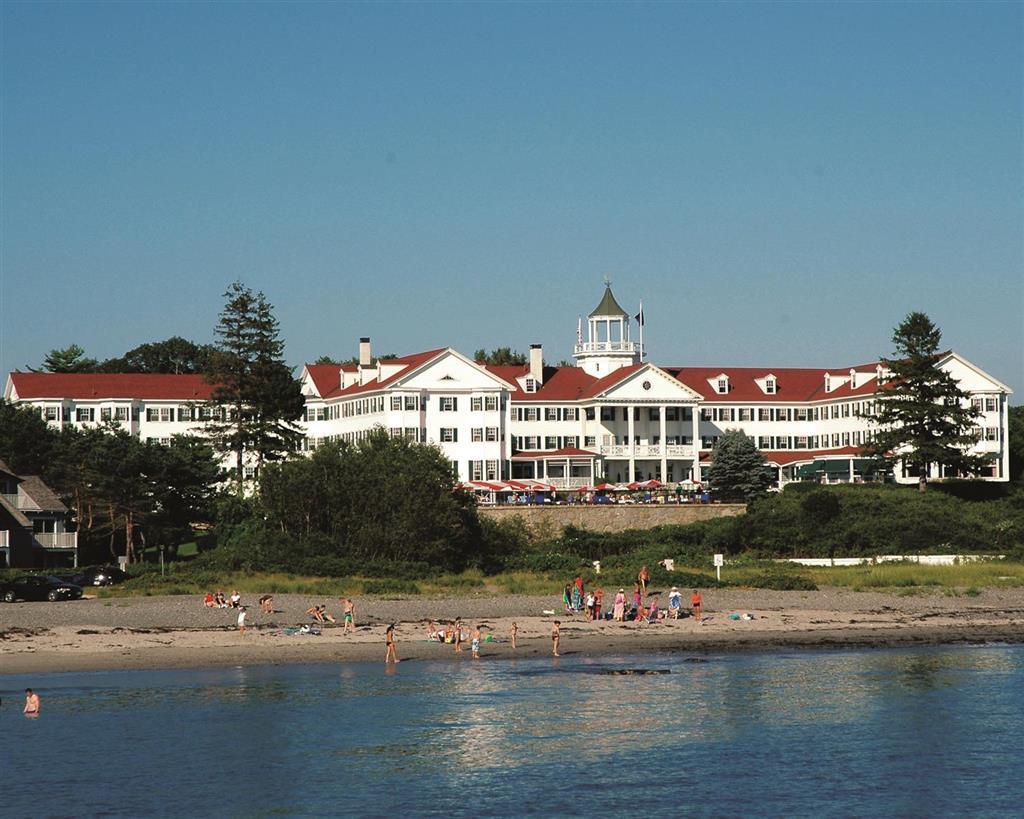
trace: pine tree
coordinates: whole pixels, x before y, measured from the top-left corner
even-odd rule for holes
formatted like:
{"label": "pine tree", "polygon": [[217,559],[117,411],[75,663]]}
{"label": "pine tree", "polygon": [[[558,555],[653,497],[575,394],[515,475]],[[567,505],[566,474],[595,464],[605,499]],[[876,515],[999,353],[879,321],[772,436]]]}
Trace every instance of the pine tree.
{"label": "pine tree", "polygon": [[895,356],[891,359],[882,359],[882,363],[892,374],[877,386],[876,407],[871,419],[878,428],[873,439],[865,448],[865,453],[879,458],[891,469],[902,461],[919,472],[919,491],[925,491],[928,475],[933,464],[966,473],[975,473],[987,462],[986,458],[967,453],[978,438],[973,431],[978,412],[971,404],[969,394],[961,390],[956,380],[939,366],[941,332],[923,312],[911,312],[894,331]]}
{"label": "pine tree", "polygon": [[234,455],[234,470],[238,493],[242,494],[244,486],[244,469],[247,457],[251,457],[257,470],[265,461],[276,460],[295,449],[302,432],[295,425],[303,410],[304,402],[300,387],[283,359],[284,343],[279,336],[279,326],[263,293],[254,293],[237,280],[228,289],[215,333],[218,339],[217,349],[205,374],[207,381],[213,384],[211,419],[207,422],[206,430],[215,448],[221,453]]}
{"label": "pine tree", "polygon": [[715,445],[712,454],[712,462],[709,472],[709,480],[716,497],[728,501],[749,501],[757,496],[766,492],[772,480],[763,455],[756,447],[754,440],[740,430],[726,430]]}

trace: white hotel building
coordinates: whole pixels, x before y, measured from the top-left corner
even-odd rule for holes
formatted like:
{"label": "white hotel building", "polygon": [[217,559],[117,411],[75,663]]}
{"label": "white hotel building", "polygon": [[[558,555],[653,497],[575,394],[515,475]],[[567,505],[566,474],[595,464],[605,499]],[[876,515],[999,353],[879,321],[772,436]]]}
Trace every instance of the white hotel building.
{"label": "white hotel building", "polygon": [[[643,360],[642,342],[631,340],[631,321],[607,286],[599,305],[577,329],[574,366],[544,367],[542,346],[532,344],[527,365],[497,366],[479,364],[448,347],[392,359],[372,359],[369,338],[360,339],[358,365],[304,365],[300,377],[306,401],[304,449],[313,449],[329,440],[357,441],[378,425],[394,435],[439,445],[462,481],[537,478],[564,489],[592,485],[596,476],[617,482],[654,478],[670,483],[703,480],[715,441],[726,429],[741,429],[755,440],[783,483],[794,480],[853,481],[873,476],[874,465],[859,454],[872,432],[868,419],[883,370],[880,362],[841,368],[713,367],[656,366]],[[71,375],[15,372],[7,377],[5,399],[38,407],[50,423],[84,425],[112,419],[139,437],[166,440],[176,433],[199,432],[211,390],[198,375]],[[1008,481],[1008,397],[1013,391],[953,351],[940,360],[980,410],[974,451],[991,455],[991,465],[979,478]],[[898,469],[895,479],[902,482],[917,482],[914,475]]]}

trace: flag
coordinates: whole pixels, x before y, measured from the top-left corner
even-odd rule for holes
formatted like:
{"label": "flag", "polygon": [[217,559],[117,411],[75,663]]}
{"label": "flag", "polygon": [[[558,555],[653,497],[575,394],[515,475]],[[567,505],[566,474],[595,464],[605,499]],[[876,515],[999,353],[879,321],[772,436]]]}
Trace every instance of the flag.
{"label": "flag", "polygon": [[640,312],[634,317],[638,324],[641,328],[645,323],[644,314],[642,306],[641,305]]}

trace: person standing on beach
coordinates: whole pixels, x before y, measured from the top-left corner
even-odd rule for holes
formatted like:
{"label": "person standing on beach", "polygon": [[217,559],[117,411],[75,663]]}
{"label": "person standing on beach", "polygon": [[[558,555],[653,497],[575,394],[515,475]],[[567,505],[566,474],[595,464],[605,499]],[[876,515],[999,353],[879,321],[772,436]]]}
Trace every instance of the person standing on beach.
{"label": "person standing on beach", "polygon": [[511,645],[513,649],[517,649],[517,641],[518,627],[516,622],[512,622],[510,630]]}
{"label": "person standing on beach", "polygon": [[620,588],[614,599],[613,608],[613,620],[621,622],[624,620],[625,593],[623,588]]}
{"label": "person standing on beach", "polygon": [[347,634],[350,630],[353,634],[355,631],[355,624],[354,620],[355,604],[351,599],[345,597],[340,600],[343,606],[344,622],[343,634]]}
{"label": "person standing on beach", "polygon": [[643,564],[638,574],[638,583],[643,593],[646,593],[646,588],[650,581],[650,574],[646,565]]}
{"label": "person standing on beach", "polygon": [[456,618],[454,625],[454,649],[455,653],[462,653],[462,627],[461,618]]}
{"label": "person standing on beach", "polygon": [[386,654],[385,663],[396,663],[400,661],[397,657],[394,634],[395,624],[389,624],[385,632],[386,644]]}
{"label": "person standing on beach", "polygon": [[25,705],[23,711],[24,715],[28,717],[37,717],[40,712],[40,699],[38,695],[34,693],[30,687],[25,690],[26,696]]}
{"label": "person standing on beach", "polygon": [[603,599],[604,595],[603,589],[599,586],[594,591],[594,620],[601,620]]}
{"label": "person standing on beach", "polygon": [[481,626],[477,624],[472,634],[471,648],[472,658],[475,659],[479,659],[480,657],[479,651],[481,638]]}
{"label": "person standing on beach", "polygon": [[239,633],[244,635],[246,629],[245,622],[247,614],[247,610],[245,606],[239,606],[239,611],[237,621]]}
{"label": "person standing on beach", "polygon": [[557,657],[561,655],[559,654],[560,636],[560,621],[556,620],[553,623],[552,632],[553,656]]}
{"label": "person standing on beach", "polygon": [[691,603],[692,613],[698,623],[702,625],[702,599],[701,595],[697,589],[694,589],[691,596]]}

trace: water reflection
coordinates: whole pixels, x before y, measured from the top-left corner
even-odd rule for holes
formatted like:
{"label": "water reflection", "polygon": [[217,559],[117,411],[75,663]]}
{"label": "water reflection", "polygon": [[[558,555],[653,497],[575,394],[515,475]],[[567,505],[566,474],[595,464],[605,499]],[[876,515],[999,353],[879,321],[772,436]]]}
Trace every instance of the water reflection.
{"label": "water reflection", "polygon": [[[62,777],[75,793],[78,813],[109,811],[109,793],[89,783],[108,781],[111,769],[119,772],[116,814],[172,815],[223,808],[229,814],[437,813],[441,815],[606,812],[633,813],[639,793],[674,812],[830,815],[997,813],[1019,792],[1015,753],[1024,722],[1024,648],[915,650],[714,655],[697,664],[683,656],[534,659],[357,664],[5,678],[5,706],[30,683],[43,694],[46,716],[30,733],[10,708],[0,709],[0,727],[6,739],[0,766],[14,781],[29,780],[57,754],[76,762]],[[629,667],[665,668],[669,675],[617,676],[603,671]],[[14,791],[11,816],[52,812],[25,801]],[[584,792],[599,800],[592,810],[570,795]],[[982,788],[995,771],[1002,780],[999,788]]]}

